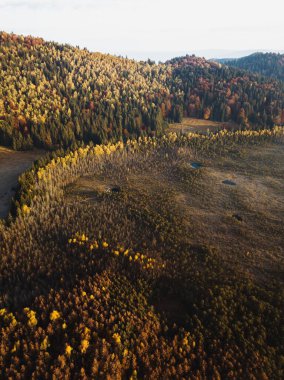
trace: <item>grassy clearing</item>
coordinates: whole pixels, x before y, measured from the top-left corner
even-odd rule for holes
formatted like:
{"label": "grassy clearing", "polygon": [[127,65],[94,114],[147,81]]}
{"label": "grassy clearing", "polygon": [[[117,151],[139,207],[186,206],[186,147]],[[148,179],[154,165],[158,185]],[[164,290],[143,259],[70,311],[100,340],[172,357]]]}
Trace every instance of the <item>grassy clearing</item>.
{"label": "grassy clearing", "polygon": [[171,132],[183,132],[181,133],[196,132],[200,133],[215,132],[224,129],[231,130],[235,130],[239,129],[239,124],[232,122],[218,122],[210,120],[199,119],[193,118],[184,118],[181,123],[174,123],[169,125],[168,131]]}

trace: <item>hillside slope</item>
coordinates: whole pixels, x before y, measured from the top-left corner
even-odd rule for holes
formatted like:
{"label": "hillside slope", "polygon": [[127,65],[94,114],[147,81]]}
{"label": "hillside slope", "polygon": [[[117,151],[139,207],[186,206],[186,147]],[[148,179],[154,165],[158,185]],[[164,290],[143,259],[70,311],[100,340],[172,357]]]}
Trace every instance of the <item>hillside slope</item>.
{"label": "hillside slope", "polygon": [[98,53],[93,53],[70,46],[47,42],[39,38],[25,37],[1,32],[0,37],[0,144],[10,146],[16,149],[30,148],[34,146],[49,148],[73,146],[78,143],[91,141],[97,143],[146,135],[159,135],[166,126],[167,121],[180,121],[184,115],[220,121],[234,121],[247,128],[249,124],[271,126],[284,123],[283,102],[283,87],[280,83],[263,79],[233,68],[225,68],[201,58],[190,56],[175,59],[164,64],[156,65],[150,62],[140,62]]}

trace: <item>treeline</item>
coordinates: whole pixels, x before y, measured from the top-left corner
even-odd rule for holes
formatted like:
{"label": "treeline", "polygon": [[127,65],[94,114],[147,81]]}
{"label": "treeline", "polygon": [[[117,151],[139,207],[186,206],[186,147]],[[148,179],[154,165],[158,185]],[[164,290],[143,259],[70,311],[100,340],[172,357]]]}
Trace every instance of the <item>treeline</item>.
{"label": "treeline", "polygon": [[233,120],[245,126],[251,123],[270,126],[284,123],[283,102],[283,85],[279,83],[260,79],[256,76],[231,68],[225,68],[218,64],[194,57],[177,58],[164,64],[157,65],[150,61],[138,62],[120,57],[91,52],[67,45],[60,45],[37,38],[20,36],[1,32],[0,37],[0,144],[10,146],[16,149],[27,149],[35,146],[49,149],[75,147],[83,142],[103,143],[147,135],[153,136],[161,134],[169,121],[179,122],[184,115],[216,120]]}
{"label": "treeline", "polygon": [[261,75],[284,81],[284,54],[274,53],[255,53],[248,56],[237,59],[229,60],[222,60],[224,64],[242,69],[248,70],[253,72],[261,74]]}

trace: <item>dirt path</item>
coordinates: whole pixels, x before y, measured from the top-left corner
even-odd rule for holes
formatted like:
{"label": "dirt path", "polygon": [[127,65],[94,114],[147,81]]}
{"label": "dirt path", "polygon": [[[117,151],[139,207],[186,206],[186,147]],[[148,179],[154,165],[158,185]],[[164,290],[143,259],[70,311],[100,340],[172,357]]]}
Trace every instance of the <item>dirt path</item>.
{"label": "dirt path", "polygon": [[0,218],[5,218],[8,214],[11,202],[11,198],[13,197],[17,183],[19,175],[26,170],[32,165],[33,161],[37,159],[44,154],[44,151],[39,151],[41,150],[23,152],[15,151],[2,147],[0,147]]}

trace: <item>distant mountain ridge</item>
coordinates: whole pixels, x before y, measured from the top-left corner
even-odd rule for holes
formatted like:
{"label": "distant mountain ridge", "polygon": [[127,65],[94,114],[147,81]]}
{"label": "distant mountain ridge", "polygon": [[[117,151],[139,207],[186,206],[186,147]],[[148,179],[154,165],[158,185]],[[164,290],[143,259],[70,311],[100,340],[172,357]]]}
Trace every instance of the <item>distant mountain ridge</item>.
{"label": "distant mountain ridge", "polygon": [[235,67],[242,69],[251,71],[265,76],[284,81],[284,54],[274,53],[254,53],[248,56],[236,59],[216,59],[215,61]]}

